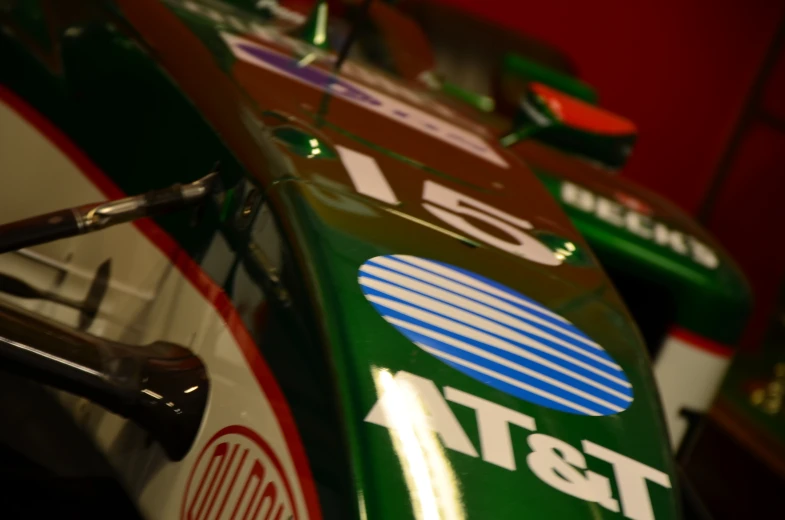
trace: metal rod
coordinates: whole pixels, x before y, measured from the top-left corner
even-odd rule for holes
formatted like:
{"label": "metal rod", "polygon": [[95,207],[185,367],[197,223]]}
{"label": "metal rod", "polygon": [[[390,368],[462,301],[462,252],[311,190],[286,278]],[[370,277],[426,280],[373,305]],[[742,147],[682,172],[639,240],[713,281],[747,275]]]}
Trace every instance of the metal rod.
{"label": "metal rod", "polygon": [[370,5],[373,0],[365,0],[356,15],[346,39],[340,49],[334,67],[334,72],[339,72],[343,62],[344,62],[348,55],[349,51],[355,40],[361,24],[365,21]]}
{"label": "metal rod", "polygon": [[208,194],[212,193],[218,184],[218,176],[215,171],[200,179],[187,185],[175,185],[164,189],[152,191],[145,194],[112,201],[61,210],[6,224],[0,226],[0,253],[10,252],[23,248],[96,231],[115,225],[132,221],[140,218],[155,216],[184,209],[199,204]]}

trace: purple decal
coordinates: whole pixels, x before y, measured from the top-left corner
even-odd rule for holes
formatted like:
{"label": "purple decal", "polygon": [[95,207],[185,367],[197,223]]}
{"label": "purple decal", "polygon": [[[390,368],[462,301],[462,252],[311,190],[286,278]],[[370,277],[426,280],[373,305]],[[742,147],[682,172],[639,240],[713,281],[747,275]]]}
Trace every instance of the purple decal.
{"label": "purple decal", "polygon": [[304,66],[299,66],[297,61],[291,58],[261,47],[247,44],[239,44],[238,47],[249,54],[273,67],[291,75],[319,89],[329,91],[341,97],[349,98],[355,101],[376,106],[382,105],[380,101],[337,76],[316,67]]}
{"label": "purple decal", "polygon": [[394,114],[399,117],[404,118],[408,117],[410,115],[400,110],[393,110],[393,114]]}

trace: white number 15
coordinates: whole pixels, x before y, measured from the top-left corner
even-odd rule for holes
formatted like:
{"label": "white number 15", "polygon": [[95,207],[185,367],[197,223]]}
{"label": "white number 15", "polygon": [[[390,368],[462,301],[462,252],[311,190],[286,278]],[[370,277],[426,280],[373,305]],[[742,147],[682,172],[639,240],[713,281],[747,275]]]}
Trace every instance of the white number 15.
{"label": "white number 15", "polygon": [[[430,213],[456,229],[486,244],[541,264],[555,266],[560,264],[561,260],[555,256],[554,252],[525,231],[533,228],[532,224],[464,194],[430,180],[426,180],[423,189],[423,207]],[[398,200],[377,163],[372,157],[341,146],[336,146],[343,163],[357,191],[363,194],[391,204],[397,203]],[[501,239],[479,228],[470,222],[464,217],[471,217],[494,227],[509,236],[512,240]]]}

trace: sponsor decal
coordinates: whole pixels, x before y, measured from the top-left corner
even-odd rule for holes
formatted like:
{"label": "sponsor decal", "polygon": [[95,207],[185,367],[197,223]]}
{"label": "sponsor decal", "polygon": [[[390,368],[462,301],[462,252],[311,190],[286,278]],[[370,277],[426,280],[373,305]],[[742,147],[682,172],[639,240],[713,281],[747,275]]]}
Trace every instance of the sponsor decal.
{"label": "sponsor decal", "polygon": [[[527,231],[534,228],[530,222],[446,186],[427,179],[423,184],[422,207],[442,222],[449,225],[470,237],[488,245],[537,263],[553,266],[559,265],[576,251],[574,243],[562,244],[568,249],[561,251],[552,249]],[[357,192],[389,204],[397,205],[400,203],[392,187],[373,157],[342,146],[335,146]],[[497,229],[502,235],[507,235],[510,239],[503,239],[475,225],[467,217]]]}
{"label": "sponsor decal", "polygon": [[183,500],[181,515],[182,520],[194,520],[248,518],[271,520],[298,520],[290,485],[280,463],[271,447],[254,431],[244,426],[235,425],[224,428],[215,434],[204,446],[191,471]]}
{"label": "sponsor decal", "polygon": [[[380,383],[381,395],[364,420],[388,428],[394,440],[405,440],[405,436],[417,435],[412,441],[426,440],[430,436],[438,436],[445,447],[471,457],[480,457],[485,461],[511,471],[522,471],[517,466],[510,430],[515,427],[531,432],[527,437],[528,451],[525,460],[529,470],[544,483],[564,493],[585,501],[593,502],[606,509],[636,520],[655,520],[649,490],[652,484],[671,489],[670,477],[662,471],[588,440],[582,440],[580,448],[555,437],[539,432],[534,418],[455,388],[445,387],[442,394],[432,380],[400,370],[393,376],[387,369],[381,369],[375,374]],[[479,434],[480,447],[479,454],[449,406],[448,401],[474,410]],[[413,454],[401,454],[402,464],[420,462],[417,467],[421,471],[427,471],[427,460],[415,461],[416,449]],[[615,480],[616,498],[610,479],[594,470],[607,470],[607,463],[612,466]],[[427,417],[428,421],[416,421],[417,416]]]}
{"label": "sponsor decal", "polygon": [[[248,16],[248,12],[240,12],[227,5],[212,3],[208,5],[188,0],[164,0],[169,4],[231,29],[243,35],[252,35],[264,41],[282,46],[290,52],[299,56],[305,56],[329,67],[334,65],[336,55],[313,46],[302,40],[288,36],[279,29]],[[348,59],[342,66],[341,74],[359,80],[394,96],[401,97],[406,101],[434,112],[453,121],[458,121],[464,127],[484,137],[492,137],[486,128],[461,115],[449,107],[436,101],[433,97],[421,91],[409,88],[403,82],[391,80],[389,76],[375,69]],[[277,4],[274,0],[260,0],[257,8],[268,11],[274,16],[298,25],[305,22],[306,16]]]}
{"label": "sponsor decal", "polygon": [[372,258],[359,267],[359,281],[364,295],[383,318],[421,349],[461,372],[498,390],[535,404],[574,414],[598,416],[623,412],[633,401],[632,388],[623,370],[602,347],[568,321],[536,301],[492,280],[452,265],[408,255],[391,255]]}
{"label": "sponsor decal", "polygon": [[689,258],[694,262],[709,269],[716,269],[719,264],[719,259],[716,253],[708,246],[692,236],[677,230],[671,229],[663,223],[657,221],[645,212],[645,207],[635,207],[631,200],[638,200],[630,198],[624,199],[622,203],[608,199],[570,182],[562,182],[561,186],[560,195],[562,202],[573,208],[595,216],[602,221],[659,245],[665,247],[678,254]]}
{"label": "sponsor decal", "polygon": [[329,93],[340,98],[465,151],[500,167],[507,168],[508,164],[491,146],[478,136],[456,125],[413,106],[312,64],[303,64],[303,62],[247,39],[226,33],[222,33],[222,37],[238,59],[280,75]]}
{"label": "sponsor decal", "polygon": [[652,208],[647,204],[639,199],[621,191],[617,191],[613,193],[616,201],[631,210],[649,216],[653,214]]}

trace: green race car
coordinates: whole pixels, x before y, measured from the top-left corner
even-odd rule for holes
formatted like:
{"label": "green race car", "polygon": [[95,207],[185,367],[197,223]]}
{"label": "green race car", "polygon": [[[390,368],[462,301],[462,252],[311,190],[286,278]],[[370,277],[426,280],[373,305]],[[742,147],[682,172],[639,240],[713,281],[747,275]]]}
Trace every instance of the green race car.
{"label": "green race car", "polygon": [[[58,389],[53,395],[107,461],[133,507],[147,518],[373,519],[630,518],[641,520],[679,518],[682,506],[668,432],[646,345],[608,274],[588,221],[607,236],[630,231],[596,213],[608,196],[592,183],[614,178],[600,175],[566,180],[562,165],[577,159],[559,151],[552,184],[524,149],[501,146],[499,127],[426,86],[392,75],[351,56],[352,26],[337,51],[331,49],[327,3],[319,2],[305,19],[240,2],[197,0],[139,0],[48,2],[0,2],[0,165],[4,182],[0,215],[0,368]],[[646,236],[628,240],[682,268],[676,274],[708,269],[706,276],[737,276],[710,238],[697,229],[690,236],[712,251],[713,268]],[[366,6],[371,21],[381,3]]]}
{"label": "green race car", "polygon": [[[625,301],[641,331],[654,365],[674,448],[679,448],[693,420],[710,406],[746,324],[752,298],[744,276],[731,257],[693,218],[660,196],[617,175],[636,143],[637,130],[632,122],[596,106],[598,95],[591,87],[570,74],[569,59],[559,57],[557,51],[528,40],[518,43],[507,36],[504,43],[529,54],[502,53],[497,45],[487,44],[488,56],[466,51],[458,40],[461,34],[487,34],[478,22],[436,6],[414,2],[399,2],[402,11],[379,2],[372,7],[370,28],[364,31],[358,54],[395,75],[425,85],[456,109],[493,128],[501,143],[527,164],[561,205],[586,240]],[[451,82],[451,75],[466,77],[473,71],[498,70],[486,94],[470,90],[478,81],[466,81],[464,86]],[[538,237],[558,248],[567,262],[584,263],[587,258],[564,247],[560,239],[543,232]],[[435,34],[438,52],[431,51],[428,39],[414,20],[422,20]],[[440,15],[457,28],[435,30]],[[444,50],[459,46],[455,56]]]}

